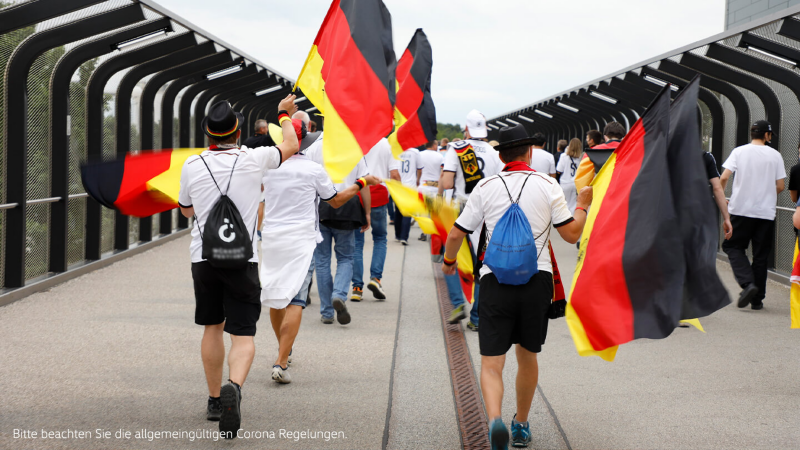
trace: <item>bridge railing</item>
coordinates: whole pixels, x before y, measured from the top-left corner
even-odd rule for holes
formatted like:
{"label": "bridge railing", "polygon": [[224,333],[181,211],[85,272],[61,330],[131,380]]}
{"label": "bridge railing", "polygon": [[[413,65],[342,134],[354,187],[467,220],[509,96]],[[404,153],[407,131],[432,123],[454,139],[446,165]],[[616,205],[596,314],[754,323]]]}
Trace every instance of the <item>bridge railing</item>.
{"label": "bridge railing", "polygon": [[[187,221],[174,210],[144,219],[130,218],[102,207],[86,195],[80,179],[80,164],[90,158],[113,158],[131,151],[206,146],[205,138],[198,125],[211,103],[226,98],[246,116],[242,135],[251,135],[253,122],[259,117],[273,121],[278,100],[291,91],[293,81],[252,57],[149,0],[0,0],[0,181],[0,302],[15,290],[69,274],[94,262],[118,257],[186,229]],[[300,109],[312,109],[312,104],[303,100]]]}

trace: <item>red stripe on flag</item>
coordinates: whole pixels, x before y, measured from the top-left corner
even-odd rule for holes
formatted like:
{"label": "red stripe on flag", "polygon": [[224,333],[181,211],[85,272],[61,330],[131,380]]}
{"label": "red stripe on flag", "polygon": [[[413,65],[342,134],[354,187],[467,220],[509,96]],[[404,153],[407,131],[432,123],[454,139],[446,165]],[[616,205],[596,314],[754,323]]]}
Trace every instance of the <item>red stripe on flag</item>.
{"label": "red stripe on flag", "polygon": [[408,48],[406,49],[398,63],[396,70],[396,79],[398,84],[401,85],[405,82],[410,73],[414,60],[413,56]]}
{"label": "red stripe on flag", "polygon": [[147,191],[146,182],[169,169],[171,160],[171,150],[157,153],[152,153],[145,158],[143,154],[137,155],[127,154],[125,158],[124,171],[118,196],[114,204],[123,214],[139,217],[145,217],[165,210],[164,202],[152,197]]}

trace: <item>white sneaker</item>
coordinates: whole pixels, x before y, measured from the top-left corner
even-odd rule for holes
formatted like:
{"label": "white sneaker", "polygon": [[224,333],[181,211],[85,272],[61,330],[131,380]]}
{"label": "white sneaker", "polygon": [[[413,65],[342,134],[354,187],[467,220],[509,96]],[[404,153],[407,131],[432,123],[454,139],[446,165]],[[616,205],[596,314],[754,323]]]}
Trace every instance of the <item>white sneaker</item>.
{"label": "white sneaker", "polygon": [[407,246],[408,245],[408,241],[406,240],[401,240],[400,242],[403,246]]}
{"label": "white sneaker", "polygon": [[272,374],[272,379],[277,382],[283,384],[287,384],[291,383],[291,377],[288,371],[288,365],[286,369],[274,364]]}

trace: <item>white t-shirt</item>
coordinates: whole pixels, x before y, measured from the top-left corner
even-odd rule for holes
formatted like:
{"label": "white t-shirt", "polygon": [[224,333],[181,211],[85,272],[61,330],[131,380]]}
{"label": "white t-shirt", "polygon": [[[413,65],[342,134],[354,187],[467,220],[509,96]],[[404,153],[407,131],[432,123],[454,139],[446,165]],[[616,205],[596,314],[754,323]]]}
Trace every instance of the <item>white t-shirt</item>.
{"label": "white t-shirt", "polygon": [[415,188],[417,187],[417,170],[423,168],[420,164],[419,157],[420,152],[415,148],[411,148],[404,151],[400,156],[401,160],[399,169],[402,183],[407,186]]}
{"label": "white t-shirt", "polygon": [[371,174],[382,179],[390,178],[390,170],[400,170],[400,162],[394,158],[390,145],[387,139],[383,138],[371,149],[365,157],[367,166]]}
{"label": "white t-shirt", "polygon": [[554,157],[551,153],[541,149],[533,148],[531,154],[531,162],[530,167],[538,172],[546,174],[556,174],[556,166]]}
{"label": "white t-shirt", "polygon": [[324,201],[330,200],[338,194],[331,180],[322,166],[303,155],[294,155],[282,164],[280,168],[270,172],[263,177],[265,204],[262,231],[270,228],[307,226],[316,231],[318,220],[318,208],[317,199],[318,195]]}
{"label": "white t-shirt", "polygon": [[[472,145],[479,165],[483,172],[485,178],[498,174],[504,166],[502,162],[499,158],[499,153],[485,141],[470,139],[463,141]],[[450,144],[444,159],[443,171],[455,172],[455,180],[454,184],[455,198],[462,201],[466,201],[469,197],[465,190],[466,185],[460,159],[455,147],[460,146],[462,141],[458,141]]]}
{"label": "white t-shirt", "polygon": [[[554,179],[548,175],[536,172],[513,171],[515,172],[504,172],[480,182],[472,192],[466,205],[456,222],[455,226],[464,232],[471,233],[476,230],[484,220],[487,230],[487,244],[491,239],[491,235],[496,225],[511,205],[508,192],[515,200],[519,195],[526,177],[530,176],[521,195],[519,205],[529,221],[536,243],[539,271],[553,272],[548,247],[551,222],[556,228],[565,225],[574,220],[568,208],[562,189]],[[488,266],[482,265],[480,272],[481,277],[491,272]],[[508,191],[502,181],[497,178],[502,176],[508,187]]]}
{"label": "white t-shirt", "polygon": [[735,215],[768,220],[774,220],[776,215],[777,196],[776,185],[777,180],[785,179],[786,175],[784,164],[781,154],[772,147],[749,144],[735,148],[722,167],[734,173],[732,196],[728,207],[730,215]]}
{"label": "white t-shirt", "polygon": [[[221,196],[219,188],[229,196],[236,206],[252,237],[255,229],[263,174],[281,166],[281,151],[276,147],[261,147],[254,149],[242,148],[206,150],[201,155],[208,166],[208,170],[199,156],[192,156],[187,159],[182,168],[179,204],[184,207],[193,207],[197,218],[196,224],[192,228],[190,250],[192,263],[202,262],[202,240],[200,231],[204,226],[211,209]],[[258,240],[254,238],[252,262],[258,262],[257,249]],[[209,169],[219,185],[218,189],[209,173]],[[235,161],[236,163],[232,179],[230,173]],[[227,187],[230,179],[230,188]]]}
{"label": "white t-shirt", "polygon": [[562,153],[556,167],[556,171],[562,174],[560,180],[561,184],[567,184],[574,183],[574,177],[578,167],[579,167],[581,161],[580,157],[573,158],[564,153]]}
{"label": "white t-shirt", "polygon": [[422,171],[420,182],[420,186],[425,185],[427,181],[429,185],[438,186],[438,182],[440,178],[442,166],[444,159],[444,155],[440,152],[433,150],[424,150],[419,152],[419,158]]}
{"label": "white t-shirt", "polygon": [[[334,186],[338,193],[355,183],[358,178],[365,176],[369,174],[364,158],[362,158],[354,169],[347,175],[342,183],[336,184]],[[309,159],[324,167],[324,161],[322,149],[322,135],[321,133],[317,140],[306,149],[304,153],[308,159]]]}

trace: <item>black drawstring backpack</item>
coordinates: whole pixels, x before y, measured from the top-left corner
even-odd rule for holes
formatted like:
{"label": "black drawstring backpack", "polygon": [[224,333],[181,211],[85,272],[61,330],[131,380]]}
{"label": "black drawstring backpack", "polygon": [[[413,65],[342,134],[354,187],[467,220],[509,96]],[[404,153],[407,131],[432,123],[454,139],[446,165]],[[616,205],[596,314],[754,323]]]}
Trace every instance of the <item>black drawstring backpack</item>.
{"label": "black drawstring backpack", "polygon": [[221,195],[220,199],[212,207],[205,223],[204,229],[200,230],[202,242],[202,258],[209,262],[212,267],[224,269],[240,269],[245,267],[253,255],[253,241],[234,202],[227,196],[238,156],[238,154],[231,170],[231,174],[225,194],[223,194],[210,169],[202,156],[200,156]]}

